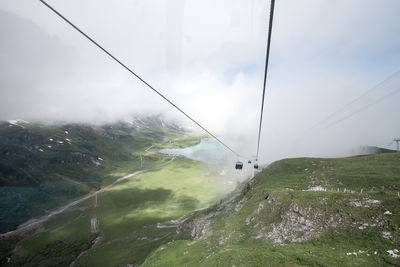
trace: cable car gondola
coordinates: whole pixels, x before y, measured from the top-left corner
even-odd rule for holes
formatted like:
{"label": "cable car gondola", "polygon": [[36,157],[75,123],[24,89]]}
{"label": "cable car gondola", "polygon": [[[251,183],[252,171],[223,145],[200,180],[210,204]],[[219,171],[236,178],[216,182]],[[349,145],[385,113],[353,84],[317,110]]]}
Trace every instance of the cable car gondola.
{"label": "cable car gondola", "polygon": [[241,161],[237,161],[235,167],[235,169],[240,170],[242,170],[243,167],[243,163]]}
{"label": "cable car gondola", "polygon": [[248,160],[248,164],[251,164],[253,162],[250,160]]}
{"label": "cable car gondola", "polygon": [[258,169],[258,163],[255,163],[254,165],[254,169]]}

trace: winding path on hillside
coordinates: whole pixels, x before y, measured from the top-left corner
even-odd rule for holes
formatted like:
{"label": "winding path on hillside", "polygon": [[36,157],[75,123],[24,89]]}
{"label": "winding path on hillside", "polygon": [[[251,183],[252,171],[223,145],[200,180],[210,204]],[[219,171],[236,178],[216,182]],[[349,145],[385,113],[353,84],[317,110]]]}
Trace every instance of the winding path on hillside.
{"label": "winding path on hillside", "polygon": [[53,216],[61,213],[69,208],[77,205],[89,199],[106,190],[110,188],[116,184],[133,177],[145,172],[163,167],[173,161],[177,157],[173,156],[169,161],[156,167],[148,169],[137,171],[122,177],[116,180],[112,183],[95,192],[89,194],[64,206],[57,209],[53,211],[48,214],[36,219],[32,219],[21,225],[15,230],[0,234],[0,237],[6,237],[25,232],[30,230],[42,223],[46,221]]}

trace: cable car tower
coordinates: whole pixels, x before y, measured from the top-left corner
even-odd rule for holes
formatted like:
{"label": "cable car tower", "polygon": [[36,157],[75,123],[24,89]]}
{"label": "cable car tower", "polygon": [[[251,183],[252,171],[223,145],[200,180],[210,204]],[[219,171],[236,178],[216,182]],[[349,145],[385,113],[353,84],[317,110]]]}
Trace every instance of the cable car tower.
{"label": "cable car tower", "polygon": [[399,147],[400,138],[396,138],[392,141],[396,142],[396,150],[399,151],[400,151],[400,145]]}

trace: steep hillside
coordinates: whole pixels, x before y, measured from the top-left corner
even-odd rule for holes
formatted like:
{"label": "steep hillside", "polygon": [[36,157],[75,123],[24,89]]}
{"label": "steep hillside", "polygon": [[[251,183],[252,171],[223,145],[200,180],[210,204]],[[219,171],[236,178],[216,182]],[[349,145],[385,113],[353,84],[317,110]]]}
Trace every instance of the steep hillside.
{"label": "steep hillside", "polygon": [[[164,156],[169,158],[168,162],[161,163],[141,172],[126,176],[111,186],[107,186],[96,192],[85,196],[83,200],[44,220],[37,223],[27,231],[20,231],[24,227],[10,234],[0,235],[0,266],[136,266],[141,263],[156,249],[161,245],[175,239],[177,235],[176,230],[182,220],[196,210],[203,209],[217,202],[229,191],[234,190],[234,184],[226,185],[219,173],[219,169],[209,165],[182,157]],[[149,153],[153,155],[158,155],[154,151]],[[186,139],[181,143],[187,143]],[[178,141],[177,145],[182,144]]]}
{"label": "steep hillside", "polygon": [[[58,207],[67,203],[72,200],[112,183],[119,177],[166,161],[168,157],[152,153],[147,153],[149,149],[157,149],[161,144],[165,144],[182,138],[184,131],[175,124],[164,122],[162,117],[152,117],[134,118],[130,121],[101,126],[77,124],[53,125],[46,125],[21,121],[12,121],[0,123],[0,234],[14,229],[19,225],[34,217],[41,216]],[[198,138],[194,139],[187,138],[188,143],[198,142]]]}
{"label": "steep hillside", "polygon": [[161,246],[145,261],[144,266],[275,266],[279,265],[292,266],[342,266],[346,265],[367,266],[400,265],[400,153],[387,153],[374,155],[339,159],[303,158],[282,160],[274,163],[253,178],[243,189],[240,195],[231,201],[217,205],[185,222],[179,229],[180,236],[174,241]]}

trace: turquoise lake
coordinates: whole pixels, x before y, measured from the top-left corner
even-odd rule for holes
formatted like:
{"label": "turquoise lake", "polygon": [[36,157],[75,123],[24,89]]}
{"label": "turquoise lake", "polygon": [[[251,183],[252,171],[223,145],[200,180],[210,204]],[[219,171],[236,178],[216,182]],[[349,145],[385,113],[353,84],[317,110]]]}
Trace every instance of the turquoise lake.
{"label": "turquoise lake", "polygon": [[174,155],[179,155],[184,156],[191,159],[201,161],[210,164],[217,164],[222,161],[226,158],[228,154],[226,150],[217,140],[213,139],[206,139],[208,140],[203,140],[198,144],[189,147],[183,148],[179,148],[161,149],[159,153]]}

